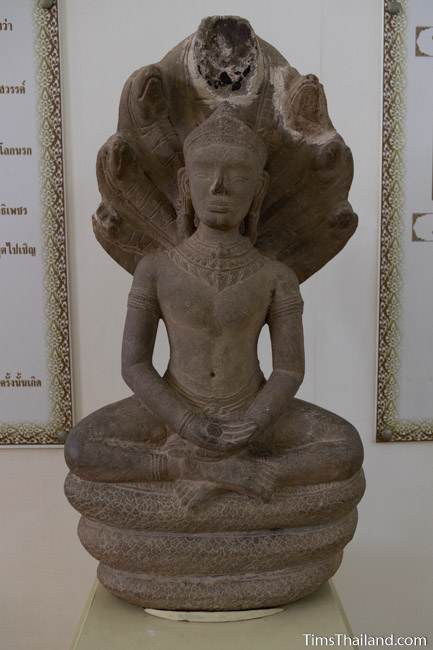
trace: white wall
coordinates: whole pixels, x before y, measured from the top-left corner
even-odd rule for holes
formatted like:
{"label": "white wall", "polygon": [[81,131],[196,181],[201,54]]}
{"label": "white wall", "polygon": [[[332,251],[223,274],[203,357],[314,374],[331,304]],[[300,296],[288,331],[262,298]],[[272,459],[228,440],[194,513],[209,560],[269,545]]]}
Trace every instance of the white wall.
{"label": "white wall", "polygon": [[[115,129],[119,96],[124,80],[133,69],[159,59],[170,48],[195,29],[202,16],[214,14],[239,14],[249,19],[258,34],[276,46],[302,73],[315,72],[325,84],[331,116],[353,151],[356,171],[351,200],[361,219],[356,236],[339,257],[304,285],[307,356],[307,376],[301,395],[349,418],[360,429],[366,452],[367,493],[361,505],[359,527],[335,580],[355,633],[431,633],[433,517],[433,444],[374,444],[377,254],[380,159],[381,0],[226,0],[160,0],[154,2],[139,0],[63,0],[61,13],[67,194],[73,345],[77,417],[81,417],[100,406],[128,394],[119,376],[119,353],[129,276],[112,262],[92,237],[90,215],[99,202],[94,169],[97,149]],[[0,451],[0,491],[2,504],[0,646],[6,650],[67,650],[94,574],[95,564],[80,546],[75,533],[77,517],[62,495],[62,482],[66,471],[60,449],[4,449]]]}

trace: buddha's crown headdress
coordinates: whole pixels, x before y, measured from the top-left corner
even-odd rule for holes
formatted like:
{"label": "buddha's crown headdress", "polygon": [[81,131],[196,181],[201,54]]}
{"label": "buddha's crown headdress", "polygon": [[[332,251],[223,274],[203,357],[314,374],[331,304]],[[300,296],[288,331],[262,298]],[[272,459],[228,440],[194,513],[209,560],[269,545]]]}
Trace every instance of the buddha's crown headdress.
{"label": "buddha's crown headdress", "polygon": [[184,142],[183,148],[185,159],[189,151],[198,147],[202,147],[213,144],[220,144],[237,145],[248,149],[256,155],[258,164],[263,167],[266,161],[267,154],[266,147],[262,139],[244,122],[238,117],[237,110],[227,102],[223,102],[208,118],[192,131],[189,133]]}

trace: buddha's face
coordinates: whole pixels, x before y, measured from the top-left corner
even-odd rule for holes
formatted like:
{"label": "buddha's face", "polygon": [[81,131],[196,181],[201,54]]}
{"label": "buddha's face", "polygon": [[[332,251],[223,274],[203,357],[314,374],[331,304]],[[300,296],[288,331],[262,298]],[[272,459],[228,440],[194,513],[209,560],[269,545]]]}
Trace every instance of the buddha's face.
{"label": "buddha's face", "polygon": [[264,181],[264,175],[258,165],[253,152],[246,148],[237,145],[229,146],[221,144],[213,144],[205,147],[194,149],[189,152],[186,163],[186,170],[191,198],[195,213],[199,220],[209,227],[221,230],[230,230],[238,228],[248,213],[255,197],[261,191]]}

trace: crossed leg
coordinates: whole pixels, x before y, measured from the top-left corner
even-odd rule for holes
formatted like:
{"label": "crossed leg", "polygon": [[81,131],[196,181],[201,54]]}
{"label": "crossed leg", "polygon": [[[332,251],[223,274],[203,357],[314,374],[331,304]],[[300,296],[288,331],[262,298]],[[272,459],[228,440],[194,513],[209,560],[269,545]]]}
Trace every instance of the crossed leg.
{"label": "crossed leg", "polygon": [[295,399],[271,429],[270,444],[266,450],[256,444],[238,454],[219,460],[198,458],[179,437],[174,435],[177,445],[166,444],[168,432],[164,425],[133,396],[105,407],[86,417],[70,432],[65,445],[65,458],[72,472],[84,479],[107,482],[176,480],[176,490],[183,505],[197,505],[219,492],[230,491],[269,499],[277,486],[314,484],[347,479],[361,467],[363,458],[362,443],[355,428],[342,418],[317,406]]}
{"label": "crossed leg", "polygon": [[[313,404],[294,398],[288,408],[272,426],[270,448],[265,451],[264,462],[273,465],[278,477],[277,483],[281,486],[286,485],[302,485],[322,483],[347,479],[361,468],[363,460],[363,449],[361,440],[357,431],[350,423],[335,414]],[[250,454],[259,453],[252,448]]]}
{"label": "crossed leg", "polygon": [[138,399],[133,396],[108,405],[83,418],[70,432],[65,442],[65,460],[72,472],[84,479],[107,482],[116,482],[165,479],[167,474],[165,455],[158,452],[167,437],[167,431],[163,423],[141,404]]}
{"label": "crossed leg", "polygon": [[[156,481],[176,480],[182,502],[186,502],[189,494],[193,502],[204,499],[209,491],[213,493],[226,490],[269,498],[275,481],[272,467],[264,467],[260,473],[258,467],[261,461],[255,458],[242,459],[233,456],[220,460],[205,460],[196,455],[192,445],[173,434],[167,444],[167,428],[133,396],[102,408],[83,419],[68,435],[65,445],[65,459],[72,472],[82,478],[93,481],[112,482]],[[197,482],[197,492],[193,494],[192,481]],[[177,441],[175,445],[169,443],[173,438]],[[189,484],[181,485],[182,480],[187,480]]]}

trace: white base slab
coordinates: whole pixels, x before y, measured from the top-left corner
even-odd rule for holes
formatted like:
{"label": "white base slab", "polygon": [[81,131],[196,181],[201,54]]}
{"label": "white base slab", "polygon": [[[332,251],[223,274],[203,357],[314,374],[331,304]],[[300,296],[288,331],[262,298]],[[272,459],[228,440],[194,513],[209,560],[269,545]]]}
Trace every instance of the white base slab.
{"label": "white base slab", "polygon": [[183,621],[204,623],[205,622],[213,623],[220,622],[229,622],[251,620],[266,617],[283,612],[285,608],[273,608],[250,610],[228,611],[211,612],[207,611],[175,611],[146,608],[144,611],[148,614],[161,618],[174,621]]}

